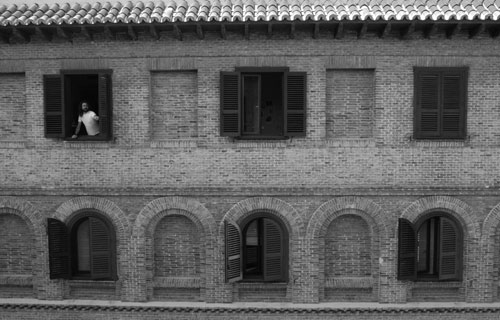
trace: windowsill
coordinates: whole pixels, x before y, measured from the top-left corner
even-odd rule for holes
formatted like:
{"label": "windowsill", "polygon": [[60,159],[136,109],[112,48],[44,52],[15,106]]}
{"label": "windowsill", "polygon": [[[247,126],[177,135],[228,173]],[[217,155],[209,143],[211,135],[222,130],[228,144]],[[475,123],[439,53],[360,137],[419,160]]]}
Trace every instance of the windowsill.
{"label": "windowsill", "polygon": [[4,285],[15,286],[29,286],[33,285],[33,277],[29,275],[0,275],[0,286]]}
{"label": "windowsill", "polygon": [[235,140],[288,140],[291,138],[287,136],[272,136],[254,135],[246,135],[242,136],[234,137]]}
{"label": "windowsill", "polygon": [[417,146],[421,146],[440,147],[438,148],[447,147],[463,147],[470,146],[470,137],[462,139],[456,139],[434,138],[419,138],[409,137],[409,144]]}
{"label": "windowsill", "polygon": [[200,277],[153,277],[153,287],[158,288],[201,288],[201,281]]}
{"label": "windowsill", "polygon": [[105,136],[79,136],[76,138],[66,137],[62,139],[67,142],[90,142],[88,141],[97,142],[108,142],[112,140],[112,138]]}
{"label": "windowsill", "polygon": [[81,279],[72,279],[68,280],[69,287],[92,287],[99,286],[105,288],[113,288],[117,285],[116,284],[117,281],[113,280],[99,280],[85,279],[87,280]]}
{"label": "windowsill", "polygon": [[150,147],[153,148],[175,148],[182,147],[180,148],[191,147],[197,147],[198,145],[197,139],[168,139],[166,140],[159,140],[151,141],[150,143]]}
{"label": "windowsill", "polygon": [[259,281],[248,281],[247,279],[243,279],[243,280],[239,282],[235,282],[235,283],[238,287],[243,289],[262,288],[283,288],[288,286],[287,282],[280,281],[274,282],[265,282],[261,280]]}

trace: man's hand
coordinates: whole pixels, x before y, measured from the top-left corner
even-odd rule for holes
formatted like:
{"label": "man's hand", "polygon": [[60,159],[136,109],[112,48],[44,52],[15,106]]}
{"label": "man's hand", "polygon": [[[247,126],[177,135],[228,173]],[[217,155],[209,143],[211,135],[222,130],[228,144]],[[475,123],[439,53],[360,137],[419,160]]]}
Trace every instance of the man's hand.
{"label": "man's hand", "polygon": [[76,134],[71,137],[73,139],[77,139],[78,137]]}

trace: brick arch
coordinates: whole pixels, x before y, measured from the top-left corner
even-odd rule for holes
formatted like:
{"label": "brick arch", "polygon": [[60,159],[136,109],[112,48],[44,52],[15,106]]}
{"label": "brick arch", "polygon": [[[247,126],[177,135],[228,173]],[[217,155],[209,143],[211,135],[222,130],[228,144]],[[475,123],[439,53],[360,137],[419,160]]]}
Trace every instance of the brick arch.
{"label": "brick arch", "polygon": [[313,214],[308,225],[306,235],[311,253],[311,257],[308,266],[308,273],[311,278],[309,282],[310,289],[314,292],[318,292],[317,298],[320,301],[325,298],[326,289],[325,285],[326,277],[326,270],[325,241],[327,232],[333,221],[343,216],[352,215],[361,218],[366,224],[370,231],[371,253],[370,264],[371,262],[371,279],[360,278],[356,279],[354,278],[347,280],[346,285],[353,286],[360,282],[366,283],[371,280],[371,286],[374,293],[374,298],[378,298],[378,276],[381,271],[377,258],[383,257],[387,257],[387,249],[384,245],[387,241],[389,235],[388,228],[382,209],[379,205],[368,199],[360,197],[349,196],[336,198],[323,203]]}
{"label": "brick arch", "polygon": [[70,199],[59,206],[56,210],[54,217],[55,218],[64,222],[70,221],[73,217],[73,216],[86,209],[94,209],[110,220],[114,227],[117,234],[117,240],[125,243],[126,235],[129,229],[129,224],[125,213],[112,201],[102,198],[90,196],[86,196],[84,197],[79,197]]}
{"label": "brick arch", "polygon": [[30,233],[32,234],[34,242],[32,245],[34,246],[33,254],[34,260],[32,263],[32,274],[33,278],[22,280],[23,285],[33,286],[34,292],[37,292],[42,285],[42,278],[46,277],[46,270],[36,266],[43,266],[42,260],[44,251],[47,246],[47,239],[45,225],[41,215],[37,209],[29,202],[13,197],[0,197],[0,215],[13,215],[20,218],[26,225]]}
{"label": "brick arch", "polygon": [[498,301],[498,292],[497,285],[500,275],[497,271],[495,274],[495,264],[500,263],[500,245],[497,241],[497,234],[500,230],[500,202],[489,212],[482,225],[482,229],[481,246],[483,254],[482,255],[484,259],[483,265],[485,269],[483,272],[483,277],[482,282],[486,292],[486,296],[493,301]]}
{"label": "brick arch", "polygon": [[191,220],[196,224],[203,227],[201,228],[207,235],[214,236],[216,228],[215,220],[208,210],[200,203],[196,200],[182,197],[165,197],[156,199],[147,204],[140,212],[136,219],[133,227],[132,234],[135,237],[144,235],[148,228],[155,228],[157,223],[163,218],[169,214],[168,210],[176,209]]}
{"label": "brick arch", "polygon": [[239,223],[249,216],[258,212],[266,212],[280,219],[286,226],[290,239],[295,239],[304,232],[304,223],[301,216],[291,205],[284,201],[276,198],[266,197],[254,197],[256,198],[251,198],[240,201],[227,211],[223,218],[219,227],[219,234],[223,236],[224,230],[224,221],[230,221]]}
{"label": "brick arch", "polygon": [[42,237],[46,234],[42,218],[40,214],[31,203],[14,197],[0,197],[0,214],[13,214],[18,216],[24,220],[36,238]]}
{"label": "brick arch", "polygon": [[[180,215],[189,219],[205,237],[199,241],[203,246],[204,251],[199,253],[204,256],[205,261],[204,265],[208,266],[213,265],[213,252],[216,241],[216,237],[215,233],[216,227],[215,219],[205,206],[193,199],[182,197],[162,197],[154,200],[147,204],[140,212],[136,219],[132,228],[132,233],[131,254],[135,257],[136,261],[135,266],[142,266],[133,270],[130,278],[139,282],[139,290],[130,287],[130,291],[136,291],[132,300],[145,300],[152,295],[151,272],[146,272],[147,269],[152,267],[152,252],[153,248],[147,244],[152,244],[154,231],[161,220],[168,216]],[[204,281],[207,288],[212,281],[209,274],[202,270],[202,274],[205,273]]]}
{"label": "brick arch", "polygon": [[[466,203],[460,199],[448,196],[431,196],[419,199],[410,204],[401,214],[400,218],[404,218],[414,223],[422,217],[433,211],[442,211],[448,213],[460,222],[465,229],[464,236],[480,235],[480,223],[474,220],[473,209]],[[397,234],[397,226],[395,230]]]}
{"label": "brick arch", "polygon": [[349,213],[353,213],[363,218],[368,224],[368,225],[376,228],[381,236],[388,236],[388,229],[384,219],[382,208],[371,200],[359,197],[341,197],[326,202],[319,207],[313,214],[308,224],[306,234],[308,239],[311,240],[321,238],[325,233],[330,223],[335,219],[342,215],[346,214],[347,209]]}
{"label": "brick arch", "polygon": [[76,216],[80,214],[85,210],[91,210],[100,214],[109,220],[113,227],[115,232],[116,246],[116,257],[118,280],[121,283],[127,271],[128,265],[127,249],[129,226],[128,220],[126,214],[113,202],[104,198],[89,196],[84,196],[70,199],[61,204],[55,211],[54,218],[64,222],[66,224]]}

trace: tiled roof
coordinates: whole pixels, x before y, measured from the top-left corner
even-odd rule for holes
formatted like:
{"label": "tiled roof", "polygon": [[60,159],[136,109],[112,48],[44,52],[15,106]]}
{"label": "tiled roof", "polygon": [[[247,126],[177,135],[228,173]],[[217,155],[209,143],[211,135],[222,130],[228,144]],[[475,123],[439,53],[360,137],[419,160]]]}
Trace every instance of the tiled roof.
{"label": "tiled roof", "polygon": [[414,1],[396,0],[230,0],[168,0],[152,2],[101,2],[74,4],[65,3],[49,5],[0,5],[0,26],[43,25],[120,23],[206,22],[302,21],[328,21],[375,20],[390,21],[413,20],[447,21],[452,20],[500,21],[500,0],[418,0]]}

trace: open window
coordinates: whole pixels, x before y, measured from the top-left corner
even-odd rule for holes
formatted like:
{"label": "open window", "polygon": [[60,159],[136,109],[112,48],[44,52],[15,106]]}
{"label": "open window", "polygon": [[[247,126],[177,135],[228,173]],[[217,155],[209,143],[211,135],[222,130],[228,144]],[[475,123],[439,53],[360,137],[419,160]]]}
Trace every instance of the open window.
{"label": "open window", "polygon": [[306,132],[306,72],[289,72],[287,68],[239,68],[234,72],[221,72],[221,135],[239,138],[256,139],[281,139],[294,136],[305,136]]}
{"label": "open window", "polygon": [[416,67],[414,70],[415,102],[414,117],[414,136],[418,139],[464,139],[466,135],[467,80],[468,72],[468,68],[456,68]]}
{"label": "open window", "polygon": [[288,237],[285,229],[282,224],[272,218],[264,216],[260,216],[249,220],[242,224],[241,228],[235,224],[226,223],[226,280],[230,282],[241,280],[246,281],[277,282],[282,282],[287,281],[288,249]]}
{"label": "open window", "polygon": [[45,128],[45,136],[49,138],[55,138],[70,139],[75,132],[78,122],[81,110],[81,102],[87,102],[89,107],[89,111],[98,116],[97,127],[93,132],[87,132],[85,125],[82,125],[79,134],[78,140],[110,140],[112,137],[112,120],[111,122],[112,109],[111,70],[86,70],[82,71],[72,70],[63,70],[60,74],[54,75],[44,75],[43,79],[44,89],[44,106]]}
{"label": "open window", "polygon": [[462,250],[463,244],[462,235],[462,231],[457,222],[446,213],[436,212],[413,224],[405,219],[399,219],[399,226],[398,280],[428,281],[461,280],[462,276]]}
{"label": "open window", "polygon": [[91,214],[87,215],[81,215],[68,225],[56,219],[48,219],[49,253],[50,275],[50,279],[75,279],[98,280],[116,280],[115,234],[112,227],[109,222],[95,214]]}

